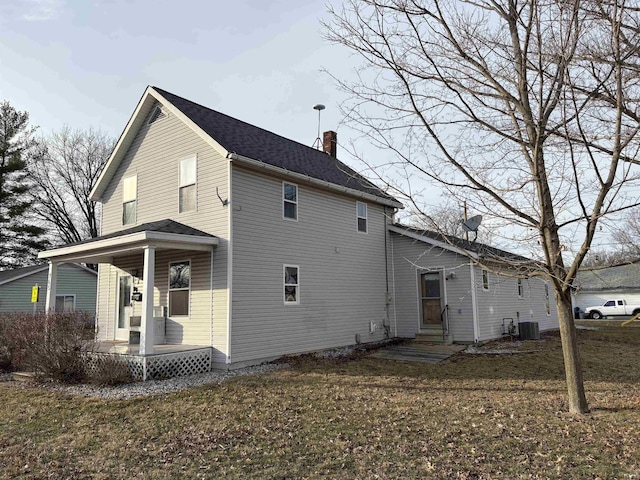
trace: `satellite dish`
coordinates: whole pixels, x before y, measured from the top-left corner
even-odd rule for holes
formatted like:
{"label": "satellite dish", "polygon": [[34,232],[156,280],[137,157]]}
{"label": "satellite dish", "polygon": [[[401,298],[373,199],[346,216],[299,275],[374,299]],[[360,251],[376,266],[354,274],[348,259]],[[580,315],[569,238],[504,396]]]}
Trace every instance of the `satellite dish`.
{"label": "satellite dish", "polygon": [[322,104],[315,104],[313,107],[313,109],[320,111],[325,109],[325,106]]}
{"label": "satellite dish", "polygon": [[463,221],[462,226],[465,232],[477,232],[477,230],[480,225],[482,220],[482,216],[481,215],[477,215],[470,218],[465,221]]}

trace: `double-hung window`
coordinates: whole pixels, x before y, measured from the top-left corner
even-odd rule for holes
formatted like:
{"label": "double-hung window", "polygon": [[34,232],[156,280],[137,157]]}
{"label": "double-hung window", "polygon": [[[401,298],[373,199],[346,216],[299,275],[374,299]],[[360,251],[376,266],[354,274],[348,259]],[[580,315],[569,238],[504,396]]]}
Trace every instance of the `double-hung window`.
{"label": "double-hung window", "polygon": [[544,287],[545,295],[545,306],[547,315],[550,315],[551,311],[550,306],[549,285],[545,283]]}
{"label": "double-hung window", "polygon": [[298,189],[297,185],[289,183],[283,182],[283,218],[293,220],[297,220],[298,216]]}
{"label": "double-hung window", "polygon": [[190,278],[190,261],[181,261],[175,262],[169,264],[169,316],[189,316]]}
{"label": "double-hung window", "polygon": [[284,265],[284,304],[299,304],[299,267],[291,265]]}
{"label": "double-hung window", "polygon": [[197,158],[195,155],[180,162],[179,177],[179,213],[197,210],[197,191],[196,187],[197,179]]}
{"label": "double-hung window", "polygon": [[482,269],[482,286],[484,290],[489,290],[489,279],[488,272],[486,269]]}
{"label": "double-hung window", "polygon": [[137,177],[136,175],[124,178],[123,183],[123,206],[122,221],[123,225],[130,225],[136,223],[137,211]]}
{"label": "double-hung window", "polygon": [[360,202],[356,202],[357,218],[357,231],[365,233],[367,232],[367,204]]}

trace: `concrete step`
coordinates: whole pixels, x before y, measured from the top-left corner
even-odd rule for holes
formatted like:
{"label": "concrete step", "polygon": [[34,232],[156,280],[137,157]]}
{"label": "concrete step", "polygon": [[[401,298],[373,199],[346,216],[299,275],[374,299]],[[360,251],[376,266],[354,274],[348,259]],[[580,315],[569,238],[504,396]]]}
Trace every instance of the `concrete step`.
{"label": "concrete step", "polygon": [[417,333],[414,342],[419,343],[426,343],[439,344],[450,345],[454,342],[451,334],[433,333]]}

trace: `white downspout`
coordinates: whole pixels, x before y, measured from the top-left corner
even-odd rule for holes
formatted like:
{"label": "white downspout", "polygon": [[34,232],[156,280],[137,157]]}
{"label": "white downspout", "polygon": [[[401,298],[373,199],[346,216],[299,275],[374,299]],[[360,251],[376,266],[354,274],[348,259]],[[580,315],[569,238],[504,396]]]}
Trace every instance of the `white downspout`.
{"label": "white downspout", "polygon": [[469,264],[470,268],[471,288],[472,309],[472,313],[474,336],[474,341],[476,344],[479,340],[479,325],[478,314],[477,299],[476,288],[475,267],[474,262],[470,260]]}

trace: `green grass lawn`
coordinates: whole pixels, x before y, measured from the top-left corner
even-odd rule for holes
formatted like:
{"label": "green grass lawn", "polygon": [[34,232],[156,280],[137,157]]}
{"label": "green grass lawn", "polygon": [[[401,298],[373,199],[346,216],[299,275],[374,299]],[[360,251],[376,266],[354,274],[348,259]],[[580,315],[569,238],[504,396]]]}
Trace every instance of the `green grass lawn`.
{"label": "green grass lawn", "polygon": [[296,358],[287,369],[166,395],[123,401],[109,401],[65,396],[36,386],[22,387],[12,382],[0,383],[0,478],[475,478],[640,478],[640,327],[590,321],[588,325],[602,325],[601,331],[579,331],[590,414],[577,417],[568,414],[559,337],[556,333],[522,347],[527,353],[511,355],[458,355],[436,366],[369,358],[366,353],[352,360],[324,360],[308,357]]}

